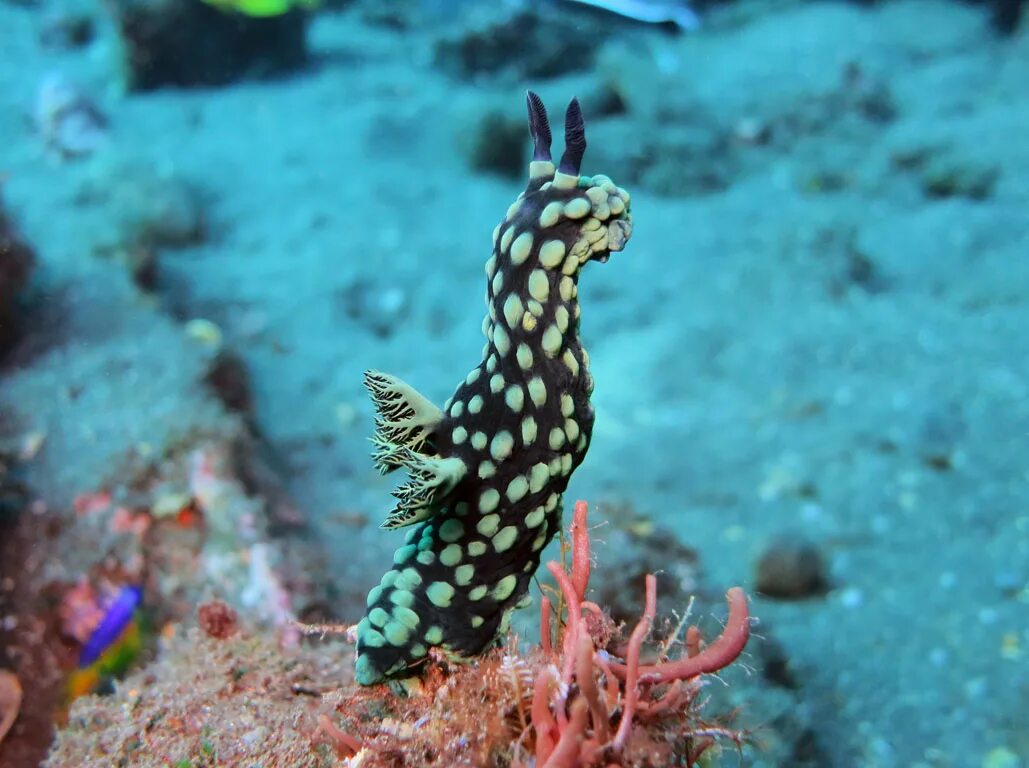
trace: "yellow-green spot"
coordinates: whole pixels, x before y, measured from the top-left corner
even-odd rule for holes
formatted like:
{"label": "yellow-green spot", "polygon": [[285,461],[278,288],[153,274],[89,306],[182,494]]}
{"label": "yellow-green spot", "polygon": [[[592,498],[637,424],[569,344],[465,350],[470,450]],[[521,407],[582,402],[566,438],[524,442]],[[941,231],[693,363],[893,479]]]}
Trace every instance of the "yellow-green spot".
{"label": "yellow-green spot", "polygon": [[545,206],[539,217],[539,223],[540,227],[545,228],[551,227],[558,222],[563,211],[564,206],[562,202],[558,201],[554,201]]}
{"label": "yellow-green spot", "polygon": [[491,461],[485,460],[480,463],[478,470],[478,475],[480,479],[487,479],[495,475],[496,471],[496,466]]}
{"label": "yellow-green spot", "polygon": [[460,417],[464,410],[464,403],[460,400],[456,400],[452,405],[449,411],[450,416],[455,419]]}
{"label": "yellow-green spot", "polygon": [[420,621],[418,614],[409,608],[404,606],[395,606],[392,611],[392,614],[395,619],[408,628],[413,629],[417,627]]}
{"label": "yellow-green spot", "polygon": [[505,385],[505,380],[502,374],[497,373],[491,377],[489,384],[491,392],[495,394],[503,390]]}
{"label": "yellow-green spot", "polygon": [[490,446],[490,452],[493,458],[498,461],[502,460],[511,455],[514,445],[514,439],[510,432],[506,430],[500,430],[494,436]]}
{"label": "yellow-green spot", "polygon": [[466,564],[460,566],[455,569],[455,583],[460,586],[466,586],[470,584],[475,572],[475,567],[471,564]]}
{"label": "yellow-green spot", "polygon": [[394,564],[401,565],[411,558],[417,550],[416,545],[406,545],[397,549],[394,554],[393,559]]}
{"label": "yellow-green spot", "polygon": [[398,621],[389,621],[383,629],[383,634],[388,642],[394,646],[402,646],[406,644],[410,638],[410,628]]}
{"label": "yellow-green spot", "polygon": [[496,509],[499,503],[500,497],[499,490],[492,488],[488,488],[480,494],[479,505],[480,512],[485,513],[489,513]]}
{"label": "yellow-green spot", "polygon": [[418,563],[428,566],[434,564],[436,556],[434,552],[429,549],[425,549],[419,553],[416,559]]}
{"label": "yellow-green spot", "polygon": [[382,594],[383,590],[382,586],[376,585],[370,591],[367,597],[366,602],[367,607],[370,607],[377,603]]}
{"label": "yellow-green spot", "polygon": [[519,475],[512,479],[507,488],[505,494],[509,501],[514,503],[522,499],[528,491],[529,484],[527,478],[521,475]]}
{"label": "yellow-green spot", "polygon": [[532,528],[536,528],[543,522],[546,513],[543,507],[536,507],[526,516],[525,521],[527,527]]}
{"label": "yellow-green spot", "polygon": [[424,638],[425,642],[431,645],[437,645],[443,641],[443,634],[442,629],[438,626],[431,626],[425,633]]}
{"label": "yellow-green spot", "polygon": [[501,252],[506,252],[509,248],[515,234],[513,226],[509,226],[504,232],[501,238],[500,245]]}
{"label": "yellow-green spot", "polygon": [[468,436],[467,430],[463,427],[458,426],[452,432],[452,440],[455,445],[463,444]]}
{"label": "yellow-green spot", "polygon": [[549,325],[544,332],[542,338],[541,343],[544,350],[549,356],[554,357],[560,349],[563,341],[563,337],[560,331],[556,325]]}
{"label": "yellow-green spot", "polygon": [[507,355],[511,346],[510,339],[505,329],[498,324],[494,329],[494,335],[493,342],[499,355],[503,357]]}
{"label": "yellow-green spot", "polygon": [[517,362],[522,370],[530,370],[533,366],[534,360],[532,352],[529,346],[524,342],[519,344],[516,353]]}
{"label": "yellow-green spot", "polygon": [[475,557],[483,555],[487,549],[485,542],[481,541],[474,541],[468,544],[467,549],[470,556]]}
{"label": "yellow-green spot", "polygon": [[555,322],[559,330],[563,333],[566,331],[569,325],[569,314],[567,308],[563,305],[559,305],[555,310]]}
{"label": "yellow-green spot", "polygon": [[541,462],[536,464],[531,468],[529,476],[529,490],[533,493],[537,493],[543,489],[549,479],[549,471],[548,466]]}
{"label": "yellow-green spot", "polygon": [[448,518],[439,526],[439,538],[448,543],[459,541],[464,533],[464,524],[459,520],[455,518]]}
{"label": "yellow-green spot", "polygon": [[504,302],[503,311],[505,320],[510,328],[515,328],[520,322],[525,309],[520,298],[516,293],[511,293]]}
{"label": "yellow-green spot", "polygon": [[359,632],[359,636],[364,646],[375,648],[380,648],[386,646],[386,639],[378,630],[370,628],[363,632]]}
{"label": "yellow-green spot", "polygon": [[451,567],[456,566],[462,558],[463,554],[461,546],[455,543],[447,546],[440,552],[439,559],[444,566]]}
{"label": "yellow-green spot", "polygon": [[478,532],[484,536],[491,536],[496,533],[499,526],[500,518],[498,514],[486,514],[478,522],[476,528]]}
{"label": "yellow-green spot", "polygon": [[545,507],[546,511],[550,512],[554,511],[557,507],[560,501],[560,497],[557,493],[552,493],[548,498]]}
{"label": "yellow-green spot", "polygon": [[[581,264],[580,256],[576,255],[582,251],[573,250],[570,254],[568,254],[561,268],[562,273],[567,276],[571,276],[576,274]],[[587,249],[583,252],[587,254],[592,252]]]}
{"label": "yellow-green spot", "polygon": [[570,349],[566,349],[562,359],[565,364],[573,376],[577,376],[579,372],[579,363]]}
{"label": "yellow-green spot", "polygon": [[518,236],[514,241],[511,247],[510,254],[512,265],[519,265],[525,262],[531,252],[533,241],[533,234],[529,231],[525,231]]}
{"label": "yellow-green spot", "polygon": [[576,198],[564,204],[563,212],[566,217],[573,219],[579,219],[584,217],[590,212],[591,208],[589,200],[585,198]]}
{"label": "yellow-green spot", "polygon": [[555,268],[563,262],[567,248],[562,240],[549,240],[540,247],[539,256],[539,261],[542,266],[549,269]]}
{"label": "yellow-green spot", "polygon": [[469,385],[473,384],[479,377],[481,372],[479,368],[475,368],[466,376],[465,383]]}
{"label": "yellow-green spot", "polygon": [[535,419],[531,416],[527,416],[522,420],[521,427],[521,432],[523,445],[528,446],[534,442],[537,436],[537,425]]}
{"label": "yellow-green spot", "polygon": [[410,607],[414,602],[414,596],[410,591],[404,590],[394,590],[390,596],[390,602],[397,606]]}
{"label": "yellow-green spot", "polygon": [[563,445],[566,438],[565,432],[559,427],[553,427],[549,435],[548,444],[551,450],[559,450]]}
{"label": "yellow-green spot", "polygon": [[455,591],[453,586],[446,582],[437,581],[430,584],[426,590],[426,595],[431,602],[438,607],[444,608],[449,607]]}
{"label": "yellow-green spot", "polygon": [[530,398],[536,407],[541,407],[545,404],[547,397],[547,388],[541,377],[535,376],[529,380],[527,387]]}
{"label": "yellow-green spot", "polygon": [[481,431],[476,431],[471,438],[471,445],[477,450],[483,450],[488,443],[488,439],[485,433]]}
{"label": "yellow-green spot", "polygon": [[527,284],[530,296],[534,299],[540,302],[546,302],[549,296],[549,279],[545,271],[541,269],[535,269],[530,273]]}
{"label": "yellow-green spot", "polygon": [[484,624],[484,619],[480,616],[474,614],[471,618],[470,623],[472,628],[476,629],[480,627]]}
{"label": "yellow-green spot", "polygon": [[512,547],[517,538],[518,530],[517,526],[506,526],[492,537],[492,544],[496,552],[501,553],[506,551]]}
{"label": "yellow-green spot", "polygon": [[422,577],[415,568],[406,568],[397,576],[395,584],[396,588],[401,589],[413,590],[422,583]]}
{"label": "yellow-green spot", "polygon": [[390,619],[390,614],[381,607],[375,607],[369,612],[367,617],[372,625],[379,627],[385,626]]}
{"label": "yellow-green spot", "polygon": [[505,395],[505,402],[510,409],[516,412],[520,412],[524,404],[524,391],[520,385],[516,384],[507,388]]}
{"label": "yellow-green spot", "polygon": [[569,441],[575,441],[579,435],[580,431],[578,423],[573,418],[569,418],[565,420],[564,428]]}
{"label": "yellow-green spot", "polygon": [[517,585],[517,576],[510,574],[501,579],[494,588],[493,593],[494,598],[499,601],[503,601],[509,598],[514,591]]}
{"label": "yellow-green spot", "polygon": [[469,591],[468,595],[469,601],[479,601],[488,593],[488,587],[484,585],[480,585]]}

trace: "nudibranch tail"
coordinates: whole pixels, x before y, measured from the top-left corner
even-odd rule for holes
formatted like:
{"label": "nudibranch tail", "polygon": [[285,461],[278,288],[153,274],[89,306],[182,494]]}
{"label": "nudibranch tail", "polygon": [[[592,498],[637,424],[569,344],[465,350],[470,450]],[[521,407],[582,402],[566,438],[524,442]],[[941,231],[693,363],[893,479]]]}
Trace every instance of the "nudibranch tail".
{"label": "nudibranch tail", "polygon": [[372,372],[365,379],[378,411],[375,460],[382,472],[404,467],[411,478],[393,493],[400,500],[383,527],[411,526],[390,570],[368,594],[366,614],[358,626],[357,682],[367,684],[414,675],[434,646],[456,659],[472,658],[496,642],[513,610],[523,603],[543,549],[561,527],[563,492],[589,447],[594,419],[589,357],[579,338],[578,278],[583,265],[622,249],[632,232],[628,193],[605,176],[578,175],[586,143],[579,101],[573,99],[566,112],[564,153],[558,169],[551,160],[549,123],[541,100],[530,91],[527,97],[529,129],[534,145],[528,184],[494,232],[492,253],[486,265],[488,313],[482,325],[486,340],[482,357],[441,410],[399,379]]}

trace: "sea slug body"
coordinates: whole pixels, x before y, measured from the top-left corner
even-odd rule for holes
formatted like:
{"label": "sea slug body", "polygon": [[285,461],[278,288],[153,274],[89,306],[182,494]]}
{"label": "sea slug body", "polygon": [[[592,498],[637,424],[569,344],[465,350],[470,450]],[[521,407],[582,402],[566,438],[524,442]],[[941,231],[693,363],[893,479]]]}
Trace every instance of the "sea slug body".
{"label": "sea slug body", "polygon": [[366,615],[358,625],[357,681],[365,685],[414,676],[434,646],[455,659],[474,657],[491,646],[506,627],[509,614],[525,598],[542,551],[561,526],[563,491],[589,446],[594,416],[589,400],[593,387],[587,355],[579,339],[578,275],[588,260],[607,261],[610,252],[622,250],[632,232],[629,195],[605,176],[583,177],[578,174],[586,144],[580,105],[573,98],[566,113],[565,151],[556,169],[550,157],[550,126],[541,100],[531,91],[527,96],[530,131],[535,148],[527,186],[494,231],[492,254],[486,264],[488,314],[482,326],[487,340],[481,362],[469,372],[442,410],[397,377],[369,370],[364,379],[377,410],[374,460],[383,474],[403,467],[410,478],[393,492],[399,502],[382,526],[386,528],[411,526],[391,568],[368,594]]}

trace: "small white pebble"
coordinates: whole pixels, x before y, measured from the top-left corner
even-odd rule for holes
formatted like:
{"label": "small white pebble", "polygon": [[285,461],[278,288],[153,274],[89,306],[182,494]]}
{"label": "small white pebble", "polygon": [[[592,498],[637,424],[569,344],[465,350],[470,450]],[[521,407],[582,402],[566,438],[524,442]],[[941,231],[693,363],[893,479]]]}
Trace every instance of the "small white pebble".
{"label": "small white pebble", "polygon": [[839,600],[840,605],[847,608],[856,608],[861,606],[863,602],[863,594],[862,590],[855,588],[847,588],[840,593]]}

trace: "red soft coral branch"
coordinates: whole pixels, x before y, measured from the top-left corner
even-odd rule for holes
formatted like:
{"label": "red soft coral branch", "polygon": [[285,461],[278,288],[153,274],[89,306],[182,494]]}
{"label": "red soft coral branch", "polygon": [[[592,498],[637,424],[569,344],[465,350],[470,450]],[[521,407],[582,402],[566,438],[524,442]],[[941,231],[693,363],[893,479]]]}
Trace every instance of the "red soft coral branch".
{"label": "red soft coral branch", "polygon": [[[638,699],[638,687],[639,659],[643,642],[650,631],[656,614],[656,577],[648,573],[645,578],[645,609],[643,615],[631,634],[626,658],[625,693],[622,715],[616,735],[612,745],[616,752],[622,752],[630,733]],[[611,671],[615,671],[614,664]]]}
{"label": "red soft coral branch", "polygon": [[[749,637],[749,616],[746,598],[740,587],[728,590],[729,616],[723,634],[701,651],[699,633],[694,626],[688,629],[686,657],[643,666],[640,661],[643,646],[656,616],[656,578],[646,575],[644,610],[631,634],[623,663],[610,662],[606,653],[597,651],[584,612],[599,618],[604,615],[596,605],[585,600],[591,568],[586,503],[579,500],[575,506],[572,527],[572,560],[571,573],[555,561],[547,564],[560,589],[567,607],[567,621],[559,643],[558,669],[549,666],[537,675],[531,709],[532,724],[536,739],[536,764],[545,768],[581,768],[607,761],[608,765],[621,765],[635,724],[668,715],[678,715],[692,706],[700,683],[690,681],[729,666],[742,652]],[[541,603],[541,649],[548,658],[555,655],[551,640],[551,601],[545,597]],[[711,734],[737,736],[723,729],[691,731],[686,736],[706,737]],[[687,758],[690,764],[712,742],[704,737]],[[611,737],[611,720],[620,707],[621,713],[616,732]],[[655,689],[663,683],[672,683],[658,699]],[[603,699],[597,677],[601,676],[606,680]]]}
{"label": "red soft coral branch", "polygon": [[584,501],[577,501],[574,507],[573,520],[570,531],[572,536],[572,583],[575,589],[579,602],[584,600],[591,569],[589,535],[587,525],[588,504]]}
{"label": "red soft coral branch", "polygon": [[[710,645],[696,654],[678,660],[643,666],[639,670],[639,683],[654,683],[688,679],[703,674],[709,674],[727,667],[741,654],[749,638],[749,612],[746,598],[742,588],[734,587],[727,592],[726,597],[729,607],[729,614],[725,628],[720,636]],[[628,664],[611,664],[612,671],[622,679],[628,679],[629,671]]]}

